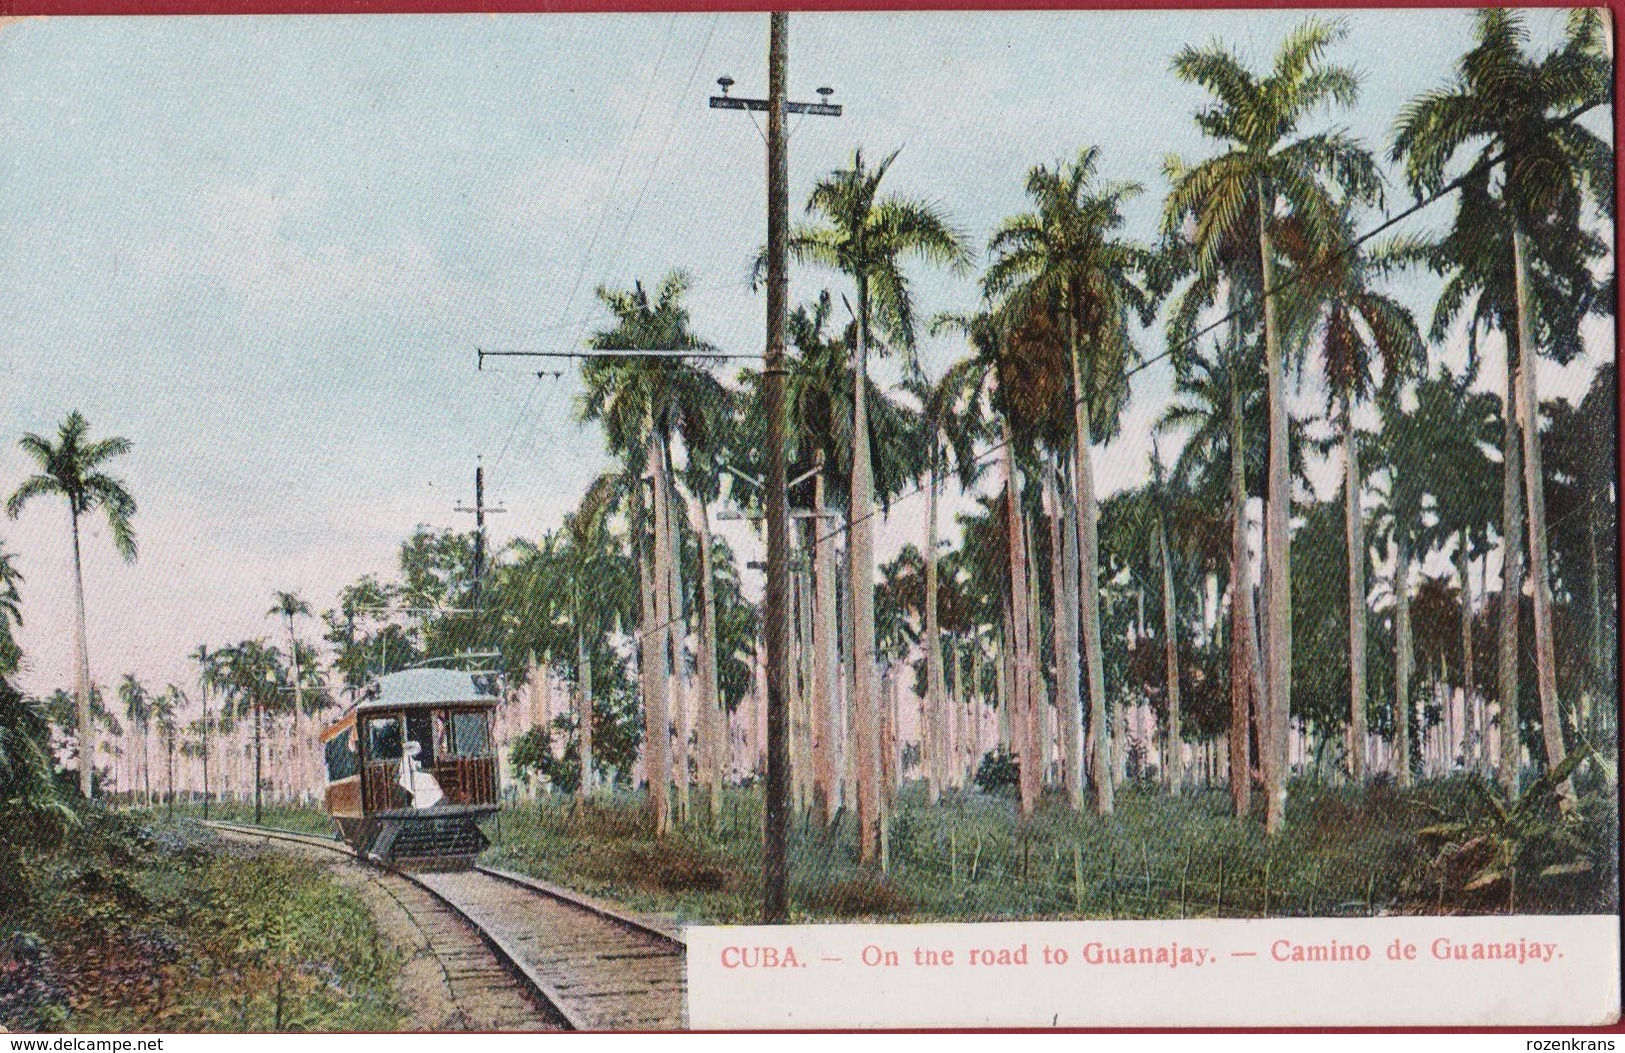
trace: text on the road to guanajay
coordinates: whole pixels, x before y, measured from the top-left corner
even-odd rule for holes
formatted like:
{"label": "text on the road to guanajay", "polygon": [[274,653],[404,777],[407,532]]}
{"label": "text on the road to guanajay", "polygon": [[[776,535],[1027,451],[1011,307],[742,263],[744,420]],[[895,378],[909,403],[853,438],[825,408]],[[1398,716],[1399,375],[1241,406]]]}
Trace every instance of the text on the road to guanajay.
{"label": "text on the road to guanajay", "polygon": [[[858,955],[858,963],[869,968],[917,967],[985,967],[1066,966],[1075,962],[1093,966],[1201,967],[1218,963],[1221,955],[1210,947],[1185,945],[1175,941],[1163,944],[1116,945],[1100,941],[1085,942],[1076,952],[1063,946],[1041,945],[1034,955],[1026,942],[1004,947],[947,948],[918,946],[900,949],[866,945]],[[1290,965],[1373,961],[1410,962],[1425,958],[1442,962],[1503,962],[1521,965],[1552,963],[1564,957],[1558,943],[1528,940],[1462,941],[1441,937],[1423,943],[1394,939],[1379,952],[1367,943],[1330,941],[1306,944],[1279,938],[1268,945],[1267,959]],[[816,958],[789,945],[723,946],[719,961],[724,969],[795,969],[818,965],[847,965],[845,958],[824,955]],[[1242,959],[1262,957],[1257,950],[1229,950],[1228,957]]]}

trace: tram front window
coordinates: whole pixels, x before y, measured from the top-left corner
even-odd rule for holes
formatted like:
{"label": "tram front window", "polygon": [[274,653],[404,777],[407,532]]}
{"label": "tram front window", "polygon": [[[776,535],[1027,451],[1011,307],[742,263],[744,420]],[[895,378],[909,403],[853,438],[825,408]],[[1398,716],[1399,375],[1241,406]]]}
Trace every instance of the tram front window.
{"label": "tram front window", "polygon": [[393,716],[367,721],[367,756],[369,761],[395,761],[400,759],[402,752],[401,730],[398,717]]}
{"label": "tram front window", "polygon": [[491,748],[488,722],[484,712],[456,712],[452,716],[453,746],[457,755],[463,757],[483,757],[490,754]]}
{"label": "tram front window", "polygon": [[435,763],[435,740],[433,734],[432,712],[424,710],[407,712],[406,717],[407,741],[419,743],[420,751],[416,756],[419,767],[427,767]]}

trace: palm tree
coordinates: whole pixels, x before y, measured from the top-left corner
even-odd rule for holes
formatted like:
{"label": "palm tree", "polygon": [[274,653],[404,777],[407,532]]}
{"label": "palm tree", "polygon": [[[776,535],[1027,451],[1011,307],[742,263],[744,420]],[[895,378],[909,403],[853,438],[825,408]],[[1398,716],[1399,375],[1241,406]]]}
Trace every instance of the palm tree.
{"label": "palm tree", "polygon": [[941,484],[952,466],[963,491],[974,485],[980,466],[973,446],[988,430],[980,415],[979,370],[974,360],[963,359],[950,366],[934,384],[920,371],[905,377],[903,388],[919,402],[923,444],[927,452],[928,500],[924,563],[923,643],[926,655],[926,687],[921,734],[930,803],[935,803],[947,776],[948,711],[944,699],[944,672],[939,620],[939,554],[938,515]]}
{"label": "palm tree", "polygon": [[[1612,84],[1611,62],[1604,52],[1602,14],[1590,9],[1572,13],[1561,45],[1540,59],[1526,55],[1527,31],[1523,15],[1502,8],[1475,12],[1474,45],[1459,61],[1453,82],[1411,100],[1395,124],[1392,159],[1404,162],[1409,183],[1418,199],[1445,186],[1447,165],[1471,143],[1479,147],[1476,166],[1505,153],[1500,199],[1509,236],[1513,326],[1507,330],[1507,374],[1518,412],[1507,412],[1509,440],[1514,417],[1522,421],[1522,472],[1528,513],[1537,679],[1547,767],[1554,770],[1565,757],[1558,707],[1540,441],[1536,368],[1540,351],[1534,269],[1563,270],[1554,259],[1571,251],[1586,190],[1609,215],[1613,205],[1613,154],[1610,145],[1568,117],[1572,112],[1607,102]],[[1514,567],[1511,507],[1507,511],[1507,564]],[[1503,677],[1503,712],[1516,712],[1505,697],[1515,674]],[[1560,343],[1548,349],[1560,355],[1565,351]],[[1503,623],[1503,651],[1509,629]]]}
{"label": "palm tree", "polygon": [[790,234],[787,251],[799,262],[816,264],[842,272],[854,282],[857,299],[851,493],[849,508],[849,590],[852,606],[853,703],[855,710],[860,857],[865,863],[875,860],[880,847],[881,827],[879,791],[880,733],[874,681],[875,650],[873,517],[875,489],[871,453],[872,434],[867,402],[868,352],[876,329],[906,355],[912,355],[916,336],[913,298],[901,264],[906,256],[960,268],[969,262],[962,238],[939,210],[926,201],[879,196],[879,185],[897,156],[895,151],[870,169],[857,149],[847,167],[836,170],[815,185],[806,209],[821,219],[821,225],[799,227]]}
{"label": "palm tree", "polygon": [[1475,701],[1476,690],[1471,563],[1474,554],[1488,556],[1490,528],[1496,517],[1495,492],[1496,465],[1487,453],[1503,433],[1497,396],[1472,389],[1478,375],[1472,363],[1457,377],[1446,370],[1418,381],[1416,419],[1431,443],[1429,475],[1434,498],[1433,546],[1442,547],[1453,539],[1460,601],[1460,637],[1463,702],[1465,762],[1470,769],[1482,768],[1487,722]]}
{"label": "palm tree", "polygon": [[81,793],[88,798],[93,795],[92,773],[95,741],[91,715],[89,667],[80,537],[80,519],[98,509],[104,510],[115,547],[128,563],[137,559],[137,545],[131,522],[137,505],[121,481],[105,472],[107,463],[131,450],[130,440],[120,437],[88,441],[89,424],[78,411],[72,411],[59,428],[56,443],[33,433],[26,433],[18,444],[41,470],[23,481],[7,502],[7,514],[15,520],[31,498],[44,495],[62,496],[68,503],[73,550],[76,622],[75,641],[75,690],[79,711],[81,769],[79,775]]}
{"label": "palm tree", "polygon": [[1101,778],[1110,746],[1104,712],[1104,677],[1100,625],[1098,519],[1092,451],[1094,441],[1115,431],[1115,411],[1122,403],[1126,372],[1136,355],[1126,331],[1129,311],[1137,312],[1147,324],[1155,304],[1142,282],[1152,263],[1149,249],[1113,235],[1123,225],[1122,204],[1142,190],[1134,183],[1100,183],[1097,179],[1099,148],[1086,147],[1073,163],[1032,168],[1025,187],[1035,210],[1007,219],[994,234],[988,248],[994,258],[984,282],[990,295],[1009,295],[1011,304],[1026,313],[1054,310],[1063,329],[1072,382],[1071,398],[1080,562],[1083,645],[1095,743],[1095,808],[1100,815],[1110,814],[1113,805],[1110,779]]}
{"label": "palm tree", "polygon": [[132,674],[125,674],[118,687],[119,698],[123,704],[125,717],[130,723],[131,730],[139,736],[141,747],[141,765],[145,803],[148,808],[151,804],[151,786],[148,751],[148,742],[152,712],[152,700],[145,688]]}
{"label": "palm tree", "polygon": [[[652,515],[645,517],[641,486],[636,489],[632,519],[643,601],[640,668],[643,673],[649,797],[656,834],[669,832],[672,821],[668,792],[673,775],[672,730],[676,718],[678,808],[686,816],[686,721],[680,695],[674,715],[669,695],[673,678],[680,682],[684,672],[683,634],[673,627],[682,621],[680,571],[675,565],[680,527],[670,508],[675,495],[671,440],[679,435],[690,449],[705,446],[712,420],[709,408],[725,394],[711,372],[679,358],[594,359],[582,367],[586,390],[577,409],[580,420],[601,422],[610,448],[633,479],[652,477]],[[594,334],[589,343],[598,349],[691,350],[701,357],[715,349],[691,332],[683,296],[690,284],[683,272],[671,272],[651,297],[639,282],[630,291],[600,287],[596,293],[615,318],[615,325]],[[652,539],[645,536],[646,526],[652,526]]]}
{"label": "palm tree", "polygon": [[309,605],[296,592],[275,591],[273,604],[266,616],[283,618],[289,641],[294,695],[292,711],[292,725],[290,739],[290,766],[292,777],[296,782],[294,793],[301,796],[308,788],[305,755],[298,733],[300,712],[304,709],[303,682],[300,658],[301,646],[294,632],[294,618],[301,615],[309,617],[311,611]]}
{"label": "palm tree", "polygon": [[1416,665],[1411,613],[1411,572],[1423,561],[1431,536],[1428,520],[1433,434],[1418,424],[1415,414],[1405,412],[1396,390],[1379,400],[1381,426],[1377,447],[1377,469],[1387,477],[1376,487],[1380,503],[1376,527],[1377,539],[1392,549],[1394,556],[1393,580],[1395,664],[1394,685],[1395,748],[1399,766],[1396,780],[1401,788],[1410,786],[1413,776],[1411,726],[1415,714],[1411,678]]}
{"label": "palm tree", "polygon": [[251,714],[253,718],[253,755],[255,824],[260,823],[262,816],[264,715],[268,708],[273,708],[279,703],[286,674],[279,653],[262,639],[244,641],[215,653],[225,669],[221,685],[232,708],[231,717],[236,720]]}
{"label": "palm tree", "polygon": [[1258,270],[1261,291],[1269,420],[1269,456],[1265,536],[1265,631],[1261,750],[1267,794],[1266,832],[1278,833],[1285,821],[1287,730],[1291,715],[1290,458],[1283,332],[1279,320],[1276,239],[1285,220],[1294,221],[1309,242],[1331,242],[1339,210],[1323,180],[1339,183],[1347,199],[1366,203],[1379,197],[1380,176],[1370,155],[1341,130],[1296,136],[1301,122],[1327,104],[1352,105],[1358,93],[1358,76],[1350,69],[1323,63],[1324,52],[1345,35],[1343,27],[1310,18],[1287,36],[1268,75],[1259,78],[1222,44],[1183,48],[1173,61],[1178,78],[1202,86],[1215,95],[1215,104],[1197,114],[1196,121],[1205,135],[1226,145],[1225,152],[1190,168],[1174,158],[1165,166],[1172,185],[1165,209],[1165,229],[1171,236],[1193,219],[1195,268],[1207,278],[1216,273],[1243,231],[1256,231]]}
{"label": "palm tree", "polygon": [[1229,762],[1232,810],[1240,818],[1250,810],[1253,712],[1258,705],[1260,669],[1247,538],[1248,479],[1259,479],[1268,454],[1261,427],[1266,409],[1263,388],[1252,371],[1242,369],[1240,348],[1233,334],[1228,347],[1217,347],[1211,357],[1204,357],[1193,347],[1173,355],[1175,401],[1165,410],[1156,430],[1190,430],[1173,472],[1183,489],[1211,496],[1227,505],[1230,530],[1229,572],[1230,620],[1230,691]]}
{"label": "palm tree", "polygon": [[203,819],[208,820],[210,796],[209,763],[210,759],[209,738],[212,722],[209,706],[210,691],[221,686],[222,674],[219,652],[210,652],[206,645],[200,643],[186,656],[197,664],[199,694],[202,713],[198,725],[201,742],[200,753],[202,764],[203,792]]}
{"label": "palm tree", "polygon": [[1032,452],[1045,423],[1053,423],[1054,390],[1047,390],[1042,379],[1055,377],[1055,369],[1040,364],[1055,347],[1049,316],[1041,311],[1022,319],[1015,310],[988,310],[972,315],[942,315],[933,323],[936,331],[957,330],[967,338],[979,379],[975,387],[984,388],[1000,433],[992,451],[996,454],[998,484],[994,496],[980,500],[987,514],[971,527],[964,516],[965,544],[982,579],[979,583],[1000,626],[1000,671],[995,682],[1003,686],[999,709],[1001,743],[1020,757],[1020,809],[1024,817],[1033,814],[1040,789],[1036,688],[1041,687],[1037,668],[1038,632],[1028,595],[1034,578],[1028,542],[1027,502],[1023,498],[1022,454]]}
{"label": "palm tree", "polygon": [[173,818],[174,804],[174,765],[176,746],[177,719],[181,710],[187,705],[188,700],[176,685],[168,684],[164,691],[152,699],[151,708],[153,722],[157,725],[166,759],[166,808],[169,816]]}
{"label": "palm tree", "polygon": [[1287,257],[1294,263],[1291,278],[1302,278],[1284,304],[1287,329],[1302,332],[1317,355],[1327,381],[1327,414],[1342,435],[1345,500],[1345,532],[1348,555],[1348,597],[1350,680],[1349,767],[1352,779],[1361,780],[1366,766],[1366,641],[1367,599],[1358,443],[1354,414],[1371,394],[1374,369],[1380,360],[1383,386],[1393,388],[1421,372],[1428,353],[1413,314],[1395,299],[1377,290],[1374,284],[1407,258],[1409,246],[1390,243],[1363,249],[1356,239],[1352,217],[1345,203],[1334,225],[1335,241],[1302,241],[1283,239]]}

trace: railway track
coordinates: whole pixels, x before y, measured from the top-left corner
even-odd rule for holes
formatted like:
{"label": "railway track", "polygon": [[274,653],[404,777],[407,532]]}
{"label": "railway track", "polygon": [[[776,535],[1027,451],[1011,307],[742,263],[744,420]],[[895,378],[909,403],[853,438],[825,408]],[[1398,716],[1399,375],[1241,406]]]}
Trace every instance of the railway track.
{"label": "railway track", "polygon": [[[676,932],[574,892],[507,871],[478,866],[467,870],[438,872],[385,871],[431,897],[464,921],[513,975],[565,1027],[577,1030],[675,1030],[684,1027],[684,944]],[[269,827],[213,822],[207,824],[226,832],[304,844],[356,858],[348,846],[334,839]]]}

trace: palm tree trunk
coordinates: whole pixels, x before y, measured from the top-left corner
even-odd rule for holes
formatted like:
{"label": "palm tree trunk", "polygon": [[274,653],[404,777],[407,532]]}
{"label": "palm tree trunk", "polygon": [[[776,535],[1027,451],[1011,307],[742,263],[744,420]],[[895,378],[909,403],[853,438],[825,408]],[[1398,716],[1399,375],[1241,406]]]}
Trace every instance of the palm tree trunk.
{"label": "palm tree trunk", "polygon": [[1261,750],[1267,795],[1265,833],[1278,834],[1285,824],[1287,727],[1290,721],[1292,636],[1291,615],[1289,451],[1285,399],[1285,372],[1277,319],[1275,264],[1268,225],[1273,213],[1274,197],[1261,182],[1258,188],[1259,236],[1262,272],[1269,428],[1269,451],[1265,542],[1267,573],[1268,636],[1264,655],[1267,684],[1265,703],[1268,718],[1261,726],[1268,729],[1268,739]]}
{"label": "palm tree trunk", "polygon": [[1180,675],[1178,655],[1176,599],[1165,525],[1159,515],[1157,524],[1159,551],[1161,561],[1164,615],[1164,641],[1167,687],[1168,715],[1166,770],[1170,792],[1176,796],[1181,792],[1184,775],[1181,716]]}
{"label": "palm tree trunk", "polygon": [[718,686],[714,583],[708,510],[703,502],[696,497],[691,500],[691,512],[700,547],[700,608],[699,703],[698,724],[701,746],[701,780],[707,791],[707,817],[713,828],[719,819],[724,750],[720,741],[724,733]]}
{"label": "palm tree trunk", "polygon": [[593,674],[590,650],[582,612],[577,610],[577,732],[579,769],[578,792],[582,799],[590,796],[594,788],[593,743]]}
{"label": "palm tree trunk", "polygon": [[1229,755],[1228,773],[1234,814],[1240,819],[1249,813],[1251,801],[1251,738],[1252,712],[1259,700],[1258,650],[1248,547],[1242,410],[1239,391],[1233,382],[1231,394],[1231,514],[1232,537],[1230,569],[1231,619],[1230,659],[1231,719],[1228,737]]}
{"label": "palm tree trunk", "polygon": [[1411,743],[1410,728],[1412,712],[1410,687],[1413,661],[1413,649],[1408,586],[1412,559],[1408,547],[1402,540],[1398,545],[1393,589],[1395,598],[1395,635],[1396,651],[1395,674],[1395,701],[1396,751],[1398,755],[1398,770],[1397,783],[1400,788],[1409,788],[1412,782]]}
{"label": "palm tree trunk", "polygon": [[1027,594],[1028,576],[1024,518],[1021,505],[1019,469],[1014,462],[1009,424],[1005,422],[1005,443],[1000,449],[1005,478],[1004,494],[1009,582],[1009,622],[1012,634],[1009,643],[1011,673],[1010,730],[1012,751],[1019,756],[1020,778],[1019,783],[1021,815],[1030,816],[1037,805],[1040,759],[1032,749],[1036,739],[1029,730],[1035,710],[1031,702],[1030,649]]}
{"label": "palm tree trunk", "polygon": [[650,599],[645,602],[646,626],[645,630],[648,682],[645,700],[649,795],[657,836],[667,834],[672,828],[669,788],[672,774],[668,679],[671,650],[669,577],[665,563],[669,553],[666,544],[666,496],[664,488],[663,446],[657,433],[650,427],[649,458],[653,479],[653,532],[650,545],[651,563],[645,590]]}
{"label": "palm tree trunk", "polygon": [[841,739],[838,698],[840,672],[836,607],[836,586],[835,531],[827,526],[825,499],[826,479],[821,451],[813,481],[816,537],[812,555],[814,563],[814,664],[812,681],[815,730],[813,748],[813,818],[821,826],[827,826],[834,816],[839,798],[839,773],[838,758]]}
{"label": "palm tree trunk", "polygon": [[[260,824],[262,819],[262,790],[263,780],[262,776],[263,758],[263,704],[256,695],[254,706],[254,785],[253,790],[255,825]],[[256,692],[260,689],[256,687]]]}
{"label": "palm tree trunk", "polygon": [[78,511],[70,508],[75,593],[75,625],[74,648],[75,691],[77,715],[77,735],[80,761],[79,781],[81,794],[88,800],[95,796],[94,780],[96,738],[91,701],[91,681],[88,660],[88,646]]}
{"label": "palm tree trunk", "polygon": [[1097,509],[1092,456],[1092,437],[1088,393],[1083,376],[1076,316],[1069,303],[1066,311],[1075,423],[1074,445],[1077,513],[1080,556],[1079,586],[1083,636],[1082,646],[1086,671],[1093,749],[1092,775],[1095,811],[1102,816],[1113,812],[1113,789],[1111,777],[1111,745],[1105,695],[1100,619]]}
{"label": "palm tree trunk", "polygon": [[208,695],[206,686],[201,692],[202,718],[201,726],[202,800],[203,819],[208,821],[210,798],[209,763],[210,752]]}
{"label": "palm tree trunk", "polygon": [[[1546,522],[1537,387],[1537,350],[1533,327],[1533,310],[1530,298],[1526,242],[1521,224],[1514,218],[1513,241],[1518,319],[1518,334],[1520,414],[1523,424],[1524,474],[1529,514],[1529,547],[1537,678],[1543,740],[1548,770],[1558,768],[1565,756],[1556,680]],[[1566,780],[1560,792],[1572,801],[1572,786]]]}
{"label": "palm tree trunk", "polygon": [[1063,496],[1058,472],[1054,464],[1046,462],[1044,480],[1046,503],[1049,514],[1053,607],[1052,627],[1056,670],[1056,690],[1064,770],[1063,784],[1069,804],[1075,811],[1083,808],[1083,781],[1081,777],[1082,742],[1077,653],[1078,628],[1077,605],[1072,591],[1076,570],[1076,551],[1073,518]]}
{"label": "palm tree trunk", "polygon": [[1002,600],[1000,633],[996,645],[997,678],[995,683],[997,718],[998,747],[1006,753],[1014,753],[1014,746],[1012,710],[1014,691],[1014,684],[1012,649],[1009,643],[1014,633],[1011,617],[1010,599],[1006,588]]}
{"label": "palm tree trunk", "polygon": [[1460,625],[1462,657],[1461,675],[1462,687],[1462,711],[1463,731],[1462,750],[1465,768],[1476,773],[1481,767],[1481,745],[1483,731],[1476,718],[1477,714],[1474,708],[1475,662],[1472,626],[1473,596],[1470,575],[1470,563],[1467,532],[1463,530],[1458,533],[1458,572],[1461,582],[1460,594],[1461,614]]}
{"label": "palm tree trunk", "polygon": [[1054,745],[1049,732],[1049,701],[1039,661],[1041,635],[1039,605],[1040,585],[1033,522],[1023,506],[1021,519],[1024,532],[1024,560],[1029,574],[1026,593],[1028,657],[1027,664],[1029,713],[1026,723],[1028,739],[1027,753],[1041,763],[1037,773],[1039,795],[1048,783]]}
{"label": "palm tree trunk", "polygon": [[940,445],[933,434],[929,473],[925,567],[924,645],[926,654],[926,695],[922,709],[921,733],[922,759],[926,778],[928,803],[933,805],[938,801],[945,777],[946,746],[944,688],[944,675],[938,615],[938,506]]}
{"label": "palm tree trunk", "polygon": [[687,631],[682,580],[681,536],[676,512],[673,507],[675,496],[669,451],[663,445],[660,463],[662,492],[665,496],[665,544],[669,617],[671,713],[674,735],[673,772],[676,789],[675,800],[676,822],[686,823],[690,815],[690,755],[692,726],[690,719],[690,688],[685,651]]}
{"label": "palm tree trunk", "polygon": [[878,705],[874,684],[875,660],[873,509],[873,483],[866,393],[868,328],[868,291],[866,278],[857,279],[859,306],[855,355],[853,457],[850,504],[849,585],[852,616],[852,677],[856,760],[857,804],[861,863],[874,862],[880,847],[880,735]]}
{"label": "palm tree trunk", "polygon": [[1516,406],[1516,365],[1509,353],[1503,420],[1503,518],[1502,522],[1503,554],[1499,616],[1498,695],[1500,718],[1500,777],[1509,799],[1517,798],[1520,780],[1519,656],[1518,652],[1520,583],[1522,579],[1522,503],[1519,492],[1521,457]]}
{"label": "palm tree trunk", "polygon": [[1350,723],[1349,768],[1351,779],[1358,784],[1363,780],[1367,767],[1366,748],[1367,742],[1366,617],[1365,552],[1363,534],[1363,516],[1357,442],[1350,401],[1345,395],[1343,403],[1346,532],[1348,567],[1349,656],[1350,672]]}

